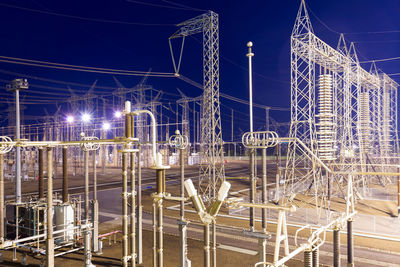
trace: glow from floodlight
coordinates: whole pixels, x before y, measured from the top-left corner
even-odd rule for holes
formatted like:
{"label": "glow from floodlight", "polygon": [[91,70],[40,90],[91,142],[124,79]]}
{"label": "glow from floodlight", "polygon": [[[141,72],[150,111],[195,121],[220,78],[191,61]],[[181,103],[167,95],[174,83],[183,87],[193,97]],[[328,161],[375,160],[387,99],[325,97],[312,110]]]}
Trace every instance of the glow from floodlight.
{"label": "glow from floodlight", "polygon": [[66,118],[67,123],[71,123],[74,122],[74,117],[70,115],[69,114]]}
{"label": "glow from floodlight", "polygon": [[122,112],[121,111],[117,111],[114,113],[114,117],[119,118],[123,117],[122,116]]}
{"label": "glow from floodlight", "polygon": [[83,113],[85,114],[82,114],[81,118],[84,123],[85,121],[85,123],[90,121],[91,119],[91,115],[87,113]]}
{"label": "glow from floodlight", "polygon": [[111,127],[110,123],[106,122],[104,122],[102,126],[102,129],[105,131],[109,130]]}

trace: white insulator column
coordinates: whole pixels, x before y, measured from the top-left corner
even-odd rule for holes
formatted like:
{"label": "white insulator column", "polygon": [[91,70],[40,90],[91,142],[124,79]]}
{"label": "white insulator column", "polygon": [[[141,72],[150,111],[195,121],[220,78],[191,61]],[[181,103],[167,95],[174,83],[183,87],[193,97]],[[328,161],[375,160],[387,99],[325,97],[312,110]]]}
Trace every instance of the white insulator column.
{"label": "white insulator column", "polygon": [[360,129],[359,133],[360,145],[360,149],[363,154],[367,154],[369,152],[370,146],[371,131],[370,124],[370,114],[369,95],[369,91],[364,91],[360,93],[359,106],[360,104],[359,115],[359,125]]}
{"label": "white insulator column", "polygon": [[318,113],[315,117],[319,118],[317,125],[317,134],[318,154],[321,160],[334,160],[334,144],[337,140],[334,140],[334,133],[333,131],[334,127],[333,116],[334,118],[333,107],[333,100],[332,79],[332,75],[328,74],[324,74],[319,76],[319,86],[318,109]]}

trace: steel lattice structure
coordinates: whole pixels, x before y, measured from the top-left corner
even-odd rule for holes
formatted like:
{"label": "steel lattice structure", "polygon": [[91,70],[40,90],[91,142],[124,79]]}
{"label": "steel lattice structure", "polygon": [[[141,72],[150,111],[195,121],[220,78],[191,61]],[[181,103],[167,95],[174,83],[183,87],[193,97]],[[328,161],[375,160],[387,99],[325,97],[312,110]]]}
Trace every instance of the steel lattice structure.
{"label": "steel lattice structure", "polygon": [[[347,178],[343,175],[336,174],[329,177],[327,169],[322,168],[321,161],[334,173],[356,172],[361,173],[370,170],[385,172],[391,171],[389,164],[397,164],[399,158],[395,155],[398,151],[397,118],[397,83],[384,73],[378,73],[374,63],[369,72],[362,68],[358,60],[357,54],[353,43],[347,46],[342,34],[336,50],[324,42],[315,35],[303,0],[301,3],[291,37],[291,121],[285,177],[285,194],[290,194],[301,191],[313,191],[315,202],[319,205],[318,201],[325,200],[331,194],[329,186],[335,180],[339,187],[346,186]],[[353,184],[357,193],[367,188],[374,176],[355,175]],[[389,178],[376,176],[381,184],[385,184]]]}
{"label": "steel lattice structure", "polygon": [[[179,30],[169,38],[171,39],[183,37],[183,43],[185,37],[191,35],[199,33],[203,33],[203,86],[204,90],[202,103],[201,118],[201,162],[200,171],[199,188],[204,196],[210,198],[214,197],[219,183],[224,180],[225,175],[224,170],[223,147],[220,110],[219,91],[219,29],[218,14],[208,10],[208,12],[179,24]],[[180,60],[177,68],[174,68],[177,74],[179,70]]]}

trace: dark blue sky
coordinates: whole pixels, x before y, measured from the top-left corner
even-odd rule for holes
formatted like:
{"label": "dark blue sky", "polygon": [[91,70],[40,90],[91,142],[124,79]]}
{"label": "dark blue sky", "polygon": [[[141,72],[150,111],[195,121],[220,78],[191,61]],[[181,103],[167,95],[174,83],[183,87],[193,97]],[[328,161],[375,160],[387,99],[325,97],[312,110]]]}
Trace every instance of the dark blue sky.
{"label": "dark blue sky", "polygon": [[[166,7],[178,7],[169,1],[152,0],[125,1],[121,0],[75,1],[60,1],[27,0],[23,1],[0,1],[0,22],[1,26],[0,45],[0,55],[79,65],[145,71],[150,68],[154,71],[173,72],[168,43],[168,37],[174,33],[177,28],[172,25],[203,13],[190,9],[178,9]],[[174,3],[187,5],[197,9],[212,10],[220,15],[220,82],[221,92],[248,100],[248,80],[247,71],[246,44],[250,39],[254,44],[254,102],[279,107],[289,107],[290,87],[290,36],[300,2],[296,0],[262,1],[193,1],[173,0]],[[400,22],[398,18],[400,9],[400,0],[375,0],[353,1],[344,0],[330,1],[310,0],[306,3],[311,10],[310,14],[315,33],[326,42],[335,47],[339,37],[338,32],[364,34],[345,34],[346,40],[356,42],[360,61],[399,56],[400,34]],[[0,72],[1,86],[16,76],[4,74],[4,70],[70,82],[90,84],[97,79],[100,86],[115,86],[112,76],[45,69],[0,63]],[[198,82],[202,81],[202,49],[199,42],[201,35],[186,40],[181,73]],[[177,86],[189,96],[198,96],[202,91],[181,81],[172,78],[149,78],[149,84],[160,90],[176,93]],[[388,74],[400,72],[398,65],[400,61],[387,61],[376,65]],[[116,76],[127,87],[134,86],[141,78]],[[49,14],[47,12],[87,18],[125,22],[121,23],[100,22]],[[277,118],[283,120],[288,119],[288,114],[271,114]],[[131,23],[162,24],[155,26],[136,25]],[[264,111],[255,110],[256,116],[263,117]],[[375,34],[376,31],[398,31],[391,33]],[[7,98],[3,90],[1,99]],[[246,112],[246,107],[240,107],[241,111]],[[56,87],[66,87],[55,83]],[[226,104],[236,108],[231,102]],[[397,81],[399,76],[392,76]]]}

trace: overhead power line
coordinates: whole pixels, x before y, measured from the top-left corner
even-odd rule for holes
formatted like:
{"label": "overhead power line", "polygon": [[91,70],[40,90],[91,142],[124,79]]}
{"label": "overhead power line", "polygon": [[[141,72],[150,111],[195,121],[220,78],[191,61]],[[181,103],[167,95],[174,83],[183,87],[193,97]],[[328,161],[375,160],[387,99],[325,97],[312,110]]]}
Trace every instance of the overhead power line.
{"label": "overhead power line", "polygon": [[400,58],[400,57],[393,57],[391,58],[377,59],[365,61],[359,62],[362,63],[366,63],[379,62],[390,61],[395,60],[399,60]]}
{"label": "overhead power line", "polygon": [[[194,81],[189,78],[182,75],[179,75],[178,78],[198,88],[203,90],[204,89],[202,85],[199,83]],[[222,97],[230,100],[233,101],[247,105],[249,104],[249,102],[245,100],[237,98],[233,96],[228,95],[223,93],[220,93],[220,97]],[[267,108],[271,110],[282,111],[287,111],[290,109],[286,108],[272,107],[255,103],[253,103],[253,106],[259,108],[265,109]]]}
{"label": "overhead power line", "polygon": [[96,73],[117,75],[136,76],[141,76],[164,77],[174,77],[174,73],[139,71],[123,70],[117,69],[103,68],[83,66],[66,64],[35,60],[3,56],[0,56],[0,62],[23,65],[33,66],[46,68],[66,70]]}
{"label": "overhead power line", "polygon": [[92,18],[78,16],[48,11],[41,10],[30,8],[18,6],[2,3],[0,3],[0,6],[22,10],[32,12],[62,17],[75,19],[88,21],[102,23],[121,24],[128,25],[149,26],[175,26],[175,24],[167,24],[151,23],[135,22],[121,21],[111,20]]}
{"label": "overhead power line", "polygon": [[158,4],[156,3],[152,3],[147,1],[129,0],[125,0],[128,2],[143,5],[161,8],[173,9],[180,10],[199,11],[206,11],[206,10],[194,8],[180,4],[175,3],[168,1],[162,1],[170,4],[174,4],[176,6]]}

